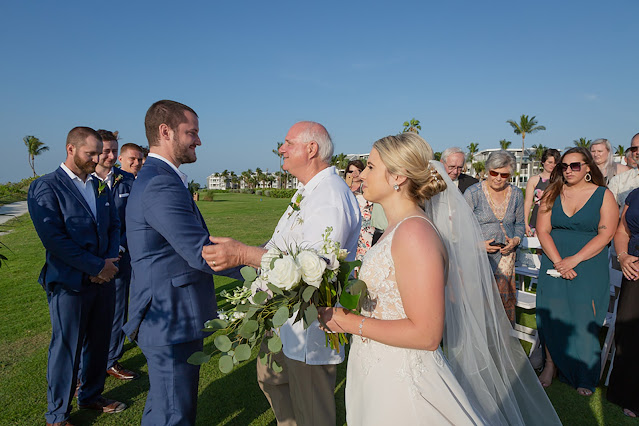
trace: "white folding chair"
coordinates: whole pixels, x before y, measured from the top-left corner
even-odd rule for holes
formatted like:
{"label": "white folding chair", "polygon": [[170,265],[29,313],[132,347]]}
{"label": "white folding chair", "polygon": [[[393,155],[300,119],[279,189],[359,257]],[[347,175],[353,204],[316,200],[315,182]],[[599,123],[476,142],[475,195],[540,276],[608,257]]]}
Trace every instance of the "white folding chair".
{"label": "white folding chair", "polygon": [[538,281],[539,271],[541,264],[541,257],[536,253],[536,249],[540,249],[541,246],[537,237],[524,237],[521,242],[517,261],[515,265],[515,273],[518,278],[518,288],[522,290],[526,290],[525,285],[525,277],[530,277],[530,282],[528,286],[528,291],[532,290],[532,285]]}

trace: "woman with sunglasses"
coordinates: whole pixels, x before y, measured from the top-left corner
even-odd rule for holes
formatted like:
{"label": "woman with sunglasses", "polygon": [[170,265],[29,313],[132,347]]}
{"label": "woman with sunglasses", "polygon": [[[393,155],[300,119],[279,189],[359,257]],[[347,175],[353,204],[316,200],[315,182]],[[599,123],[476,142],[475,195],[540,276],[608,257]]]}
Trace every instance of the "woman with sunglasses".
{"label": "woman with sunglasses", "polygon": [[516,166],[515,158],[506,151],[502,150],[491,153],[486,162],[485,168],[488,172],[487,179],[468,188],[464,195],[479,222],[485,241],[485,246],[505,310],[512,325],[515,321],[516,291],[514,270],[516,250],[524,234],[525,225],[524,220],[524,202],[522,192],[519,188],[509,183]]}
{"label": "woman with sunglasses", "polygon": [[622,407],[625,415],[631,417],[639,416],[639,339],[639,276],[639,189],[635,189],[625,199],[625,205],[622,212],[621,221],[614,238],[615,247],[618,253],[617,257],[620,263],[623,275],[618,302],[614,339],[616,351],[607,393],[608,400]]}
{"label": "woman with sunglasses", "polygon": [[[560,154],[558,150],[550,148],[543,151],[541,158],[541,163],[542,169],[540,174],[534,176],[529,179],[526,186],[524,207],[525,233],[529,237],[536,236],[535,228],[540,201],[546,188],[547,188],[550,182],[550,176],[560,158]],[[530,212],[532,206],[532,215]]]}
{"label": "woman with sunglasses", "polygon": [[542,342],[545,346],[546,362],[539,379],[544,387],[549,386],[558,370],[561,380],[576,388],[580,395],[590,396],[599,382],[601,348],[599,340],[599,332],[607,312],[609,293],[608,251],[604,250],[614,235],[618,221],[618,209],[613,195],[606,187],[601,171],[586,148],[577,147],[566,151],[551,176],[551,182],[542,199],[537,221],[537,233],[543,252],[537,291],[537,307],[536,312],[537,328]]}
{"label": "woman with sunglasses", "polygon": [[629,170],[629,167],[615,162],[610,142],[606,139],[600,138],[592,142],[590,146],[590,151],[595,163],[600,170],[604,178],[606,186],[607,186],[613,177],[625,171]]}
{"label": "woman with sunglasses", "polygon": [[372,225],[372,219],[373,203],[367,201],[362,194],[362,181],[360,174],[364,169],[364,163],[360,160],[350,160],[346,169],[346,180],[357,200],[359,205],[362,218],[362,225],[360,231],[356,256],[356,260],[361,260],[371,246],[375,229]]}

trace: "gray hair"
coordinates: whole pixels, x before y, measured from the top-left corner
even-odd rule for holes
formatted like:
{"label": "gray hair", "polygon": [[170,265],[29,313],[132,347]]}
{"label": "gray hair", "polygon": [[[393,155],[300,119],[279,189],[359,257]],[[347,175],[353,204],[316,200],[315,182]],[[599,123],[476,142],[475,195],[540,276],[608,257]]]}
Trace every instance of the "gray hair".
{"label": "gray hair", "polygon": [[320,160],[330,165],[334,150],[334,148],[331,137],[325,127],[318,123],[310,121],[302,121],[305,127],[298,135],[299,142],[308,143],[312,141],[316,142],[318,145],[318,153]]}
{"label": "gray hair", "polygon": [[614,161],[614,156],[610,142],[607,139],[601,138],[594,140],[591,144],[591,148],[596,145],[603,144],[606,148],[608,150],[608,154],[606,162],[604,168],[606,171],[606,177],[609,181],[612,177],[616,175],[616,165]]}
{"label": "gray hair", "polygon": [[464,164],[466,161],[466,156],[464,152],[461,148],[457,147],[452,147],[445,149],[442,153],[440,159],[442,163],[445,163],[448,157],[453,154],[462,154],[464,157]]}
{"label": "gray hair", "polygon": [[510,173],[513,174],[516,169],[516,160],[512,154],[504,150],[499,150],[491,153],[486,161],[485,166],[485,170],[492,170],[507,167],[510,169]]}

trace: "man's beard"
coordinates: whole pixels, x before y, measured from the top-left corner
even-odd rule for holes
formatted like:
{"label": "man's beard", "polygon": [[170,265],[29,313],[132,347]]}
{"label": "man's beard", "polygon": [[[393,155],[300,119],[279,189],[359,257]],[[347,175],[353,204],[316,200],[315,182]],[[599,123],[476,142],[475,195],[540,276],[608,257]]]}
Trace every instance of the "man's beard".
{"label": "man's beard", "polygon": [[194,163],[197,159],[196,154],[191,152],[189,146],[185,146],[181,144],[177,136],[178,135],[174,135],[173,141],[174,149],[174,158],[181,164],[185,164]]}
{"label": "man's beard", "polygon": [[84,173],[89,174],[93,173],[95,171],[96,165],[92,160],[90,160],[86,162],[82,162],[82,160],[78,157],[74,155],[73,159],[75,164],[78,169]]}

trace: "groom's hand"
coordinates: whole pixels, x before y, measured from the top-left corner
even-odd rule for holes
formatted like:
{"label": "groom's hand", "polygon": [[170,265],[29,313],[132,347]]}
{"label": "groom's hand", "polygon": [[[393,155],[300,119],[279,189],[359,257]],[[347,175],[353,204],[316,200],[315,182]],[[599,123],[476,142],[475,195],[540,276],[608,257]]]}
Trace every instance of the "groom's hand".
{"label": "groom's hand", "polygon": [[118,260],[118,258],[109,258],[105,260],[105,264],[103,268],[100,272],[97,277],[104,281],[104,282],[108,282],[112,280],[119,270],[115,264]]}
{"label": "groom's hand", "polygon": [[202,250],[202,256],[209,266],[216,272],[231,268],[236,266],[245,264],[242,260],[242,256],[247,246],[244,244],[231,238],[221,237],[211,237],[209,239],[214,244],[210,245],[204,246]]}

